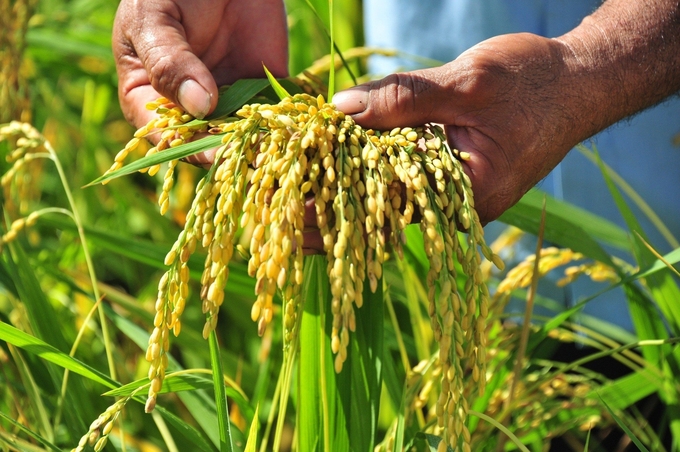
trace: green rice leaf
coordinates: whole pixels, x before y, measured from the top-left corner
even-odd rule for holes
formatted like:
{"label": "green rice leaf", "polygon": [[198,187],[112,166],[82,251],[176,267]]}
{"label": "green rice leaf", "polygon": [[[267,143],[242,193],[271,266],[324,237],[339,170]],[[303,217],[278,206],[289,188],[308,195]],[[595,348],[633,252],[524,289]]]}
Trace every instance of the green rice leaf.
{"label": "green rice leaf", "polygon": [[49,449],[57,452],[61,452],[62,450],[40,435],[36,433],[22,424],[8,416],[1,411],[0,412],[0,417],[14,426],[18,430],[19,430],[37,442]]}
{"label": "green rice leaf", "polygon": [[[426,442],[430,452],[437,452],[439,444],[442,440],[442,438],[432,434],[423,433],[419,432],[416,437],[421,440]],[[447,452],[456,452],[451,447],[447,445]]]}
{"label": "green rice leaf", "polygon": [[193,141],[147,156],[141,158],[113,172],[103,175],[86,185],[88,187],[139,171],[139,170],[170,161],[184,158],[194,154],[220,146],[222,143],[222,135],[209,135],[209,136]]}
{"label": "green rice leaf", "polygon": [[[302,292],[304,297],[304,312],[301,319],[298,376],[298,395],[297,420],[298,450],[313,451],[350,450],[345,436],[345,444],[343,449],[331,449],[332,440],[331,433],[335,433],[331,426],[335,424],[336,406],[335,375],[329,337],[325,326],[330,323],[325,314],[329,291],[325,260],[324,256],[310,256],[305,258],[304,279]],[[343,423],[341,432],[345,432],[345,427]]]}
{"label": "green rice leaf", "polygon": [[220,93],[217,105],[214,111],[205,119],[208,120],[229,116],[247,103],[269,85],[268,79],[239,79],[225,91]]}
{"label": "green rice leaf", "polygon": [[45,360],[83,376],[91,380],[110,388],[118,387],[118,383],[110,379],[109,377],[50,345],[43,341],[20,330],[4,322],[0,321],[0,339],[40,357]]}
{"label": "green rice leaf", "polygon": [[[58,315],[42,289],[34,268],[19,242],[9,243],[10,252],[7,259],[8,269],[28,317],[34,336],[29,335],[7,324],[0,325],[17,343],[5,339],[6,341],[65,369],[69,369],[88,378],[93,379],[104,377],[107,385],[118,386],[111,379],[78,361],[73,359],[66,353],[70,348],[57,321]],[[88,393],[80,379],[71,379],[64,401],[64,409],[72,413],[65,421],[70,433],[75,436],[86,426],[86,420],[95,415],[92,405],[84,405],[78,401],[87,399]],[[47,365],[49,380],[55,394],[62,383],[63,371],[55,366]],[[74,370],[67,366],[75,366],[78,370]],[[84,372],[88,375],[82,375],[80,371]]]}
{"label": "green rice leaf", "polygon": [[69,36],[65,36],[64,32],[60,31],[45,29],[41,27],[31,27],[26,36],[26,40],[32,48],[44,48],[50,51],[65,55],[73,55],[99,58],[107,62],[113,63],[114,60],[110,44],[106,45],[97,44],[89,42]]}
{"label": "green rice leaf", "polygon": [[223,378],[223,374],[218,342],[216,332],[213,330],[210,335],[209,340],[211,360],[211,364],[213,373],[213,381],[215,393],[215,401],[217,409],[220,437],[220,452],[230,452],[234,450],[229,417],[226,392]]}
{"label": "green rice leaf", "polygon": [[[641,268],[652,267],[658,259],[645,245],[648,241],[642,228],[635,216],[626,203],[621,193],[611,179],[595,148],[594,150],[597,160],[608,187],[626,223],[632,234],[633,242],[633,252]],[[680,334],[680,306],[677,302],[680,298],[680,289],[668,272],[649,274],[645,280],[654,299],[670,326],[675,336]],[[637,331],[641,339],[655,338],[660,336],[651,336],[652,331]],[[640,320],[638,316],[632,316],[637,329]]]}
{"label": "green rice leaf", "polygon": [[176,432],[180,433],[191,444],[199,451],[215,451],[216,449],[209,443],[205,439],[202,434],[189,423],[185,421],[161,406],[157,405],[155,410],[159,412],[167,422],[173,426]]}
{"label": "green rice leaf", "polygon": [[351,338],[348,359],[343,366],[343,370],[337,377],[338,390],[342,405],[344,420],[348,428],[348,436],[351,450],[372,452],[376,441],[380,394],[382,383],[382,370],[384,318],[382,278],[378,283],[378,288],[375,293],[371,292],[369,284],[365,284],[363,296],[364,302],[361,308],[355,308],[356,322],[356,329]]}
{"label": "green rice leaf", "polygon": [[257,452],[257,438],[259,422],[259,414],[258,416],[259,408],[259,404],[255,410],[255,414],[251,423],[244,452]]}
{"label": "green rice leaf", "polygon": [[[169,372],[164,379],[162,387],[158,393],[162,393],[186,391],[202,389],[210,389],[213,385],[212,380],[201,375],[193,374],[187,374],[175,375]],[[102,395],[115,397],[128,396],[132,394],[141,387],[149,384],[148,378],[143,378],[106,392]]]}
{"label": "green rice leaf", "polygon": [[286,90],[264,65],[263,66],[268,80],[270,84],[281,101],[287,97],[290,97],[290,94]]}
{"label": "green rice leaf", "polygon": [[625,250],[629,247],[629,240],[626,231],[612,223],[596,215],[551,197],[535,189],[528,192],[519,202],[500,217],[499,221],[515,226],[530,233],[537,234],[542,207],[542,199],[546,196],[546,219],[544,235],[545,240],[581,253],[594,259],[607,263],[611,261],[610,257],[601,247],[597,241]]}
{"label": "green rice leaf", "polygon": [[329,6],[329,14],[330,36],[330,58],[331,62],[330,66],[328,88],[328,98],[331,100],[335,92],[335,46],[334,23],[334,0],[328,0]]}
{"label": "green rice leaf", "polygon": [[606,409],[619,426],[628,436],[631,440],[638,448],[642,452],[649,452],[648,450],[642,443],[638,438],[628,427],[614,411],[608,405],[603,398],[600,398],[601,402],[602,402]]}
{"label": "green rice leaf", "polygon": [[17,241],[9,244],[13,256],[8,260],[8,269],[13,280],[19,297],[22,301],[27,313],[32,330],[39,339],[63,352],[69,351],[70,348],[59,326],[55,321],[57,317],[56,311],[41,289],[40,283],[21,245]]}
{"label": "green rice leaf", "polygon": [[668,269],[680,277],[680,272],[672,266],[680,261],[680,248],[678,248],[664,256],[662,256],[645,241],[641,237],[640,239],[643,243],[657,259],[651,266],[650,268],[643,273],[636,276],[639,278],[646,277],[658,271]]}
{"label": "green rice leaf", "polygon": [[524,452],[529,452],[529,449],[506,427],[491,417],[483,413],[472,411],[470,411],[470,415],[477,417],[491,424],[500,431],[507,436],[518,449]]}
{"label": "green rice leaf", "polygon": [[54,439],[54,431],[51,420],[51,413],[47,413],[49,409],[46,405],[47,400],[44,399],[44,392],[41,390],[34,377],[34,371],[31,367],[29,361],[25,359],[24,355],[15,348],[9,348],[11,354],[21,378],[26,396],[27,403],[31,408],[35,414],[38,425],[37,432],[42,432],[42,435],[50,439]]}
{"label": "green rice leaf", "polygon": [[636,372],[606,383],[598,389],[597,393],[589,394],[588,398],[593,398],[597,397],[604,401],[615,410],[623,410],[659,390],[664,390],[664,384],[661,378],[657,375],[646,369],[641,369]]}

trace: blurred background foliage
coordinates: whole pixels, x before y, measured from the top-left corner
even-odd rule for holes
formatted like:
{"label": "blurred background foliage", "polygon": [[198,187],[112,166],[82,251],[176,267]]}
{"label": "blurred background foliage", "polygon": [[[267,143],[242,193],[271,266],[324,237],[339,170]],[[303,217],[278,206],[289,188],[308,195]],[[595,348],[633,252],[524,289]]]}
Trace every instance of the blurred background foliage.
{"label": "blurred background foliage", "polygon": [[[179,232],[201,169],[180,164],[171,209],[164,218],[157,213],[156,198],[163,172],[155,180],[141,174],[120,178],[104,186],[81,188],[102,174],[135,131],[123,119],[117,100],[117,82],[111,48],[111,27],[118,2],[107,0],[0,0],[0,124],[15,119],[32,123],[55,148],[73,198],[73,205],[51,160],[35,159],[15,175],[13,184],[3,190],[4,231],[16,219],[47,208],[75,209],[81,218],[100,292],[106,297],[101,307],[107,328],[93,314],[96,300],[78,230],[71,218],[54,212],[41,216],[36,226],[21,232],[16,241],[3,247],[0,269],[0,326],[10,326],[0,344],[0,450],[68,450],[76,445],[92,421],[115,401],[93,375],[108,376],[113,387],[145,378],[148,365],[144,356],[164,256]],[[669,339],[677,336],[675,317],[680,311],[677,285],[671,276],[644,284],[626,280],[628,301],[639,305],[637,336],[599,320],[583,317],[574,325],[554,314],[555,300],[537,299],[546,310],[543,318],[536,318],[525,357],[518,353],[519,335],[529,324],[508,322],[501,306],[489,334],[494,347],[491,378],[485,396],[475,396],[473,409],[497,419],[533,450],[548,450],[553,438],[560,437],[553,450],[626,450],[634,437],[653,450],[677,450],[680,437],[676,349],[671,343],[649,345],[642,354],[618,348],[641,339]],[[406,263],[391,263],[386,270],[383,383],[377,394],[381,410],[374,444],[423,450],[437,447],[433,438],[418,435],[433,416],[427,409],[436,399],[436,384],[430,360],[435,351],[423,298],[426,260],[416,234],[410,239]],[[238,259],[234,266],[218,328],[223,369],[227,379],[234,448],[242,451],[257,408],[261,440],[268,423],[282,360],[280,321],[260,339],[249,317],[253,284]],[[191,390],[161,396],[160,403],[168,411],[145,416],[142,405],[130,403],[112,432],[107,450],[219,450],[218,416],[210,385],[197,380]],[[550,199],[545,234],[552,242],[582,252],[586,257],[609,261],[599,242],[627,251],[635,267],[626,231]],[[328,1],[287,0],[291,74],[299,74],[328,52]],[[210,351],[201,334],[204,319],[197,302],[185,311],[183,332],[174,342],[173,369],[210,369]],[[343,51],[362,45],[361,0],[336,0],[336,44]],[[503,219],[535,235],[538,231],[542,197],[534,192]],[[518,449],[515,442],[502,440],[495,426],[473,419],[478,450]],[[55,364],[39,357],[47,349],[30,338],[42,341],[87,365],[92,374],[63,376],[72,363],[62,356]],[[295,413],[303,409],[292,402],[280,438],[283,451],[295,442]],[[517,359],[522,370],[517,405],[503,406]],[[668,275],[666,265],[653,254],[635,255],[643,269],[656,267],[658,275]],[[590,366],[575,360],[590,357],[595,350],[611,358]],[[346,71],[338,72],[340,88],[352,83]],[[668,264],[679,262],[677,249],[665,257]],[[352,61],[353,73],[363,74],[363,62]],[[0,142],[2,155],[10,153],[11,141]],[[502,275],[490,274],[489,284],[494,288]],[[0,171],[6,173],[11,165],[1,159]],[[611,283],[602,282],[595,290],[607,289]],[[524,291],[517,295],[523,310]],[[413,373],[419,362],[425,371]],[[191,269],[201,269],[200,258]],[[616,426],[623,419],[624,431]]]}

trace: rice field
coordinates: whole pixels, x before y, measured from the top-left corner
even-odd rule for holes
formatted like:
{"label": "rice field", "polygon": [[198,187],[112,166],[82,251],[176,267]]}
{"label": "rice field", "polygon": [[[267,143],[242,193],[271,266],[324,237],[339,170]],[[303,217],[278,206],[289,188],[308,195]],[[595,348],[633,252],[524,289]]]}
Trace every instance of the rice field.
{"label": "rice field", "polygon": [[[368,78],[365,61],[371,53],[391,54],[391,50],[363,48],[361,16],[359,0],[335,0],[332,37],[346,63],[330,53],[329,2],[287,0],[291,80],[243,82],[223,91],[224,102],[240,97],[237,108],[200,127],[220,129],[200,141],[168,132],[166,150],[145,155],[154,147],[142,137],[130,146],[136,131],[124,120],[118,102],[110,32],[117,4],[109,0],[0,0],[0,163],[3,215],[0,262],[0,451],[118,450],[123,451],[317,451],[676,450],[680,431],[677,378],[680,323],[679,248],[662,256],[648,243],[628,205],[620,205],[628,230],[534,190],[500,218],[508,229],[487,245],[476,225],[470,187],[436,171],[466,157],[448,149],[438,127],[368,132],[337,120],[332,128],[313,126],[309,136],[276,138],[281,131],[335,115],[327,93]],[[184,154],[244,137],[232,124],[246,124],[257,117],[257,131],[270,130],[242,147],[243,159],[205,170],[176,160]],[[292,157],[254,160],[266,148],[275,156],[282,139],[310,151],[293,157],[313,162],[325,139],[333,162],[316,162],[321,177],[301,172],[277,179],[278,194],[255,171],[274,174]],[[581,307],[604,292],[620,287],[634,321],[633,333],[579,312]],[[326,250],[313,256],[293,251],[292,239],[301,234],[300,205],[312,193]],[[578,278],[595,280],[593,293],[567,312],[540,289],[553,281],[566,287]],[[200,190],[216,181],[245,196],[227,209],[229,194]],[[215,205],[225,209],[224,222],[194,220]],[[537,251],[524,259],[512,255],[519,240],[534,242]],[[294,206],[268,224],[261,213],[280,205]],[[602,165],[614,196],[627,189]],[[161,102],[152,106],[162,116],[173,108]],[[412,151],[424,139],[431,154]],[[398,180],[411,189],[403,193],[389,183]],[[107,173],[115,161],[127,174]],[[254,204],[246,204],[249,183]],[[408,201],[417,217],[406,216]],[[391,162],[388,147],[399,150]],[[390,221],[392,236],[381,230]]]}

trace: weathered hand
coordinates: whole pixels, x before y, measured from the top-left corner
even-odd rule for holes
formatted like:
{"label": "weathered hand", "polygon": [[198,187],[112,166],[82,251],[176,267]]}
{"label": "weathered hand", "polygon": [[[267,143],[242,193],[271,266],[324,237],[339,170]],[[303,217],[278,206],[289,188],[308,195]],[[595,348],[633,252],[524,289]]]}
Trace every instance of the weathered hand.
{"label": "weathered hand", "polygon": [[564,68],[561,46],[555,41],[529,34],[517,34],[497,37],[481,43],[442,67],[392,75],[380,80],[336,94],[333,100],[340,109],[351,114],[363,126],[382,130],[402,126],[414,126],[429,122],[443,124],[451,146],[470,154],[471,158],[465,164],[473,185],[476,207],[483,222],[491,221],[519,200],[522,195],[549,172],[581,138],[573,134],[571,112],[566,103],[565,82],[562,76]]}
{"label": "weathered hand", "polygon": [[680,8],[676,0],[650,0],[646,2],[631,0],[606,0],[602,6],[573,30],[558,38],[549,39],[530,34],[514,34],[495,37],[473,47],[452,62],[438,68],[395,75],[337,94],[334,101],[341,110],[351,114],[363,126],[380,129],[434,122],[445,125],[450,145],[471,154],[465,168],[472,181],[476,207],[483,223],[495,219],[559,163],[574,145],[620,120],[657,103],[680,90]]}
{"label": "weathered hand", "polygon": [[120,3],[114,24],[113,37],[113,48],[119,79],[119,99],[126,118],[137,127],[141,127],[151,119],[153,112],[145,110],[145,104],[163,95],[177,103],[195,117],[204,117],[216,107],[219,86],[231,83],[241,78],[264,76],[263,63],[275,76],[287,76],[287,26],[283,2],[279,0],[150,0],[144,1],[124,0]]}

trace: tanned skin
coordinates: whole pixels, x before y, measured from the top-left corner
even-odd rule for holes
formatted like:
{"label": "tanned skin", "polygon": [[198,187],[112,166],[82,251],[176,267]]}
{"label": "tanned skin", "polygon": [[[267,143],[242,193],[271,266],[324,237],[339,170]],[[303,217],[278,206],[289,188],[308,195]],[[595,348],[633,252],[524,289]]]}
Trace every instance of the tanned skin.
{"label": "tanned skin", "polygon": [[[662,101],[680,90],[680,0],[609,0],[571,32],[553,39],[526,33],[497,36],[476,45],[451,62],[440,67],[394,75],[336,94],[334,102],[364,127],[383,129],[431,122],[444,124],[451,145],[472,155],[465,167],[474,187],[476,208],[483,222],[491,221],[513,205],[564,158],[573,146],[622,119]],[[120,81],[120,101],[127,118],[138,127],[148,122],[149,116],[143,105],[162,94],[184,106],[190,113],[201,117],[214,109],[217,99],[217,86],[245,77],[262,76],[262,61],[278,76],[286,75],[287,53],[285,12],[281,0],[228,0],[218,1],[158,0],[138,1],[122,0],[114,27],[114,49]],[[184,103],[179,88],[187,80],[194,80],[186,85]],[[209,93],[206,101],[197,86]]]}

